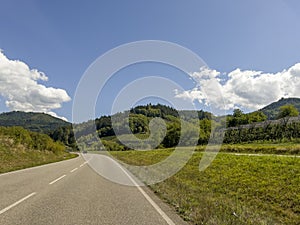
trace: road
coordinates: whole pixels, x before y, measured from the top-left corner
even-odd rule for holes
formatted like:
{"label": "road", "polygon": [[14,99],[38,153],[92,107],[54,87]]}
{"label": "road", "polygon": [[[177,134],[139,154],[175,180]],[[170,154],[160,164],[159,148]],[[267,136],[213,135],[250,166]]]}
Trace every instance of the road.
{"label": "road", "polygon": [[[3,225],[61,225],[86,225],[90,224],[101,225],[109,224],[114,225],[122,224],[127,225],[160,225],[187,224],[168,206],[160,200],[147,188],[122,185],[112,182],[102,177],[92,169],[82,156],[74,159],[4,174],[0,174],[0,224]],[[106,156],[98,155],[95,157],[91,154],[85,154],[105,164],[106,169],[125,180],[129,179],[131,183],[133,179],[129,177],[125,170]]]}

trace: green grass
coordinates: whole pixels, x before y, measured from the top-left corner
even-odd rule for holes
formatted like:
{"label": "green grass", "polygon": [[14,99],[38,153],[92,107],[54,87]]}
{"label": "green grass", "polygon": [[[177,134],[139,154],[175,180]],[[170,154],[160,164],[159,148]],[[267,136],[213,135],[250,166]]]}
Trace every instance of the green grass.
{"label": "green grass", "polygon": [[[248,143],[244,144],[223,144],[220,150],[220,152],[224,152],[245,153],[253,153],[272,154],[289,154],[293,155],[300,154],[300,144],[298,143]],[[197,146],[196,151],[203,151],[205,150],[205,146]]]}
{"label": "green grass", "polygon": [[[210,166],[205,171],[199,172],[198,166],[203,153],[197,151],[184,168],[175,175],[160,183],[150,186],[153,191],[173,207],[183,218],[193,224],[286,224],[299,224],[300,218],[300,158],[292,157],[266,156],[238,156],[230,154],[219,154]],[[173,150],[155,150],[142,152],[140,151],[116,152],[111,152],[112,155],[125,162],[130,164],[141,165],[148,165],[160,161],[168,156]]]}
{"label": "green grass", "polygon": [[8,172],[11,171],[40,165],[55,162],[72,158],[77,157],[77,154],[72,154],[65,152],[59,152],[55,153],[51,151],[42,150],[44,151],[36,150],[31,150],[25,147],[21,144],[15,145],[12,139],[4,137],[0,137],[0,173]]}

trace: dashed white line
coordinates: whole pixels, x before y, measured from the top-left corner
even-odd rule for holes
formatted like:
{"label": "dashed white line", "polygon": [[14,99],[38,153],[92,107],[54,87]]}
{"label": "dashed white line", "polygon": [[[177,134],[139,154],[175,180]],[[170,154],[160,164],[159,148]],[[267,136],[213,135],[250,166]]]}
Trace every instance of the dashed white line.
{"label": "dashed white line", "polygon": [[51,185],[64,178],[66,175],[62,175],[62,176],[56,179],[49,183],[49,185]]}
{"label": "dashed white line", "polygon": [[72,173],[78,169],[79,168],[74,168],[74,169],[70,171]]}
{"label": "dashed white line", "polygon": [[89,162],[85,162],[81,164],[80,167],[81,167],[88,163]]}
{"label": "dashed white line", "polygon": [[34,192],[30,194],[16,202],[9,206],[5,208],[0,211],[0,215],[4,213],[12,208],[16,206],[22,202],[35,195],[37,193],[35,192]]}

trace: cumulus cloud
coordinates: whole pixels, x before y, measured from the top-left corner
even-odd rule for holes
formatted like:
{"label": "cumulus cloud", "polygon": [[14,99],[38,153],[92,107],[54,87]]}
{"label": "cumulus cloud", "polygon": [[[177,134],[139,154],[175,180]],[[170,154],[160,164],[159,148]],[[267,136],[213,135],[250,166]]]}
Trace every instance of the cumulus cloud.
{"label": "cumulus cloud", "polygon": [[189,74],[195,81],[197,85],[193,89],[181,92],[176,91],[176,97],[198,102],[224,110],[230,110],[238,107],[250,110],[256,110],[265,106],[266,105],[278,100],[283,97],[300,97],[300,62],[287,69],[276,73],[266,73],[261,71],[245,70],[236,69],[228,73],[222,74],[215,70],[205,67],[200,68],[200,71]]}
{"label": "cumulus cloud", "polygon": [[40,81],[47,81],[48,77],[44,73],[39,71],[35,69],[30,69],[28,65],[23,62],[16,60],[9,60],[0,50],[0,95],[4,97],[6,106],[11,110],[22,111],[43,112],[59,117],[52,111],[61,107],[63,102],[71,101],[71,99],[65,90],[51,87],[47,87],[44,85],[37,82]]}

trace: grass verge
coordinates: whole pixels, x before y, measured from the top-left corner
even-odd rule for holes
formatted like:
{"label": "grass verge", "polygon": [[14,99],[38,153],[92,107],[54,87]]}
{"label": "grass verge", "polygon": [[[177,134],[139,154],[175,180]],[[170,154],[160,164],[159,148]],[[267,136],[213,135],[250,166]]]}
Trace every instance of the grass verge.
{"label": "grass verge", "polygon": [[20,144],[16,145],[12,145],[12,140],[8,138],[3,138],[3,136],[0,140],[0,173],[4,173],[7,172],[36,166],[50,163],[77,157],[77,155],[66,152],[59,152],[55,153],[51,151],[30,150],[26,148]]}
{"label": "grass verge", "polygon": [[[173,176],[160,183],[150,186],[153,191],[169,204],[186,220],[193,224],[299,224],[300,218],[300,193],[299,189],[300,181],[300,158],[292,157],[268,156],[238,156],[230,154],[219,154],[209,167],[205,171],[199,172],[198,167],[203,152],[196,152],[182,170]],[[146,165],[153,164],[166,158],[173,150],[168,150],[137,151],[119,152],[111,152],[112,155],[124,162],[136,165]]]}

